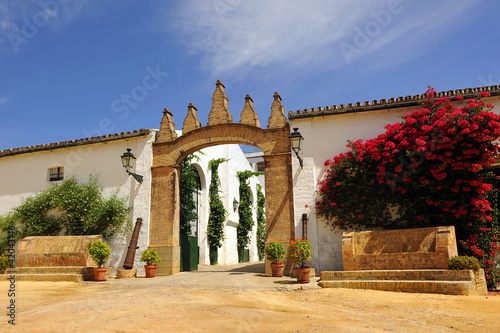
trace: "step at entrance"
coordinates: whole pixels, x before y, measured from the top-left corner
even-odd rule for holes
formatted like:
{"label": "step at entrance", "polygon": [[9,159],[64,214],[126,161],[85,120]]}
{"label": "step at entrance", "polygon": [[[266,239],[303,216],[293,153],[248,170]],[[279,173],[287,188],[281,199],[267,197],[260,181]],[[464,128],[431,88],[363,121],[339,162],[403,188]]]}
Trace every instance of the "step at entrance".
{"label": "step at entrance", "polygon": [[322,288],[342,288],[365,289],[406,292],[423,293],[433,293],[455,295],[487,295],[486,283],[483,269],[477,272],[471,271],[429,270],[372,270],[368,271],[325,271],[320,273],[321,278],[319,284]]}
{"label": "step at entrance", "polygon": [[[62,281],[73,282],[92,281],[94,280],[93,271],[93,267],[77,266],[48,266],[46,267],[17,267],[13,270],[4,272],[6,274],[0,274],[0,281],[8,280],[14,273],[17,281],[48,281],[57,282]],[[109,278],[111,274],[111,268],[108,268],[107,277]]]}

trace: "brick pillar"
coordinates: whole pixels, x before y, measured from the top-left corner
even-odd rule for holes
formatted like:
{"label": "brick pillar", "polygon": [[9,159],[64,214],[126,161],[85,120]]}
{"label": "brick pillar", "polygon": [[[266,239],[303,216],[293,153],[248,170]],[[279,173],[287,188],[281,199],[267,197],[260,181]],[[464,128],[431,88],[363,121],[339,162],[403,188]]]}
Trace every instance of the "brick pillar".
{"label": "brick pillar", "polygon": [[[291,165],[291,153],[284,153],[278,155],[264,156],[265,164],[265,181],[266,203],[266,227],[267,237],[266,246],[272,241],[282,241],[286,249],[295,235],[293,212],[293,187]],[[289,272],[291,268],[291,263],[287,258],[285,261],[285,272]],[[268,260],[266,258],[266,274],[271,272]]]}
{"label": "brick pillar", "polygon": [[180,169],[170,166],[152,167],[151,217],[150,215],[150,237],[149,248],[156,248],[161,259],[156,272],[157,275],[171,275],[180,272],[179,219],[180,204],[179,183]]}

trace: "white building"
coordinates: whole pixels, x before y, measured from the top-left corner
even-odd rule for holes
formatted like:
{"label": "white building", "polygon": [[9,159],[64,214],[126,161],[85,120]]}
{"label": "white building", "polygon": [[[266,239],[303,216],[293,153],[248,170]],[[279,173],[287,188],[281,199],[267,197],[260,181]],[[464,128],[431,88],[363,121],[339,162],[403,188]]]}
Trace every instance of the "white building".
{"label": "white building", "polygon": [[[315,213],[315,204],[318,199],[316,192],[318,182],[322,179],[325,167],[323,162],[349,150],[346,148],[347,140],[355,141],[359,139],[367,140],[385,132],[384,126],[401,121],[404,110],[418,109],[423,95],[412,96],[384,99],[379,101],[350,103],[346,106],[344,105],[321,108],[314,108],[289,113],[290,128],[298,128],[304,139],[300,155],[303,160],[303,169],[300,168],[298,160],[293,156],[292,165],[295,227],[296,237],[302,237],[302,214],[306,213],[308,217],[308,238],[313,248],[313,255],[310,263],[317,271],[332,270],[343,270],[342,257],[342,230],[333,230],[325,221],[318,218]],[[471,89],[467,89],[443,92],[438,93],[437,97],[462,95],[466,98],[476,98],[482,90],[491,93],[491,97],[482,98],[483,102],[494,105],[493,112],[500,114],[500,85]]]}
{"label": "white building", "polygon": [[[130,218],[134,225],[139,216],[143,219],[134,265],[140,275],[144,273],[143,264],[140,260],[140,253],[148,247],[151,186],[152,147],[158,132],[149,128],[136,131],[34,146],[0,151],[0,216],[22,203],[24,199],[46,188],[53,182],[74,177],[80,182],[87,182],[90,175],[98,175],[98,181],[108,195],[117,190],[120,197],[127,197],[129,207],[131,207]],[[228,214],[225,227],[225,239],[222,247],[219,251],[219,264],[233,264],[238,262],[236,239],[236,229],[238,225],[238,212],[233,209],[233,200],[239,201],[239,179],[236,171],[253,170],[238,145],[223,145],[202,149],[198,160],[192,160],[200,176],[201,186],[199,193],[199,220],[197,226],[198,243],[200,248],[200,264],[209,264],[208,249],[206,231],[209,211],[208,202],[208,190],[210,183],[209,160],[216,158],[226,158],[230,160],[219,165],[219,176],[221,180],[221,197]],[[131,235],[116,235],[108,242],[111,247],[110,265],[115,269],[122,267],[129,244]],[[127,174],[122,166],[120,157],[129,147],[136,158],[135,169],[130,171],[143,176],[143,182],[139,183]],[[254,226],[250,248],[250,261],[258,261],[256,242],[256,226]],[[256,185],[258,181],[256,177],[249,179],[254,205],[254,221],[256,213]]]}

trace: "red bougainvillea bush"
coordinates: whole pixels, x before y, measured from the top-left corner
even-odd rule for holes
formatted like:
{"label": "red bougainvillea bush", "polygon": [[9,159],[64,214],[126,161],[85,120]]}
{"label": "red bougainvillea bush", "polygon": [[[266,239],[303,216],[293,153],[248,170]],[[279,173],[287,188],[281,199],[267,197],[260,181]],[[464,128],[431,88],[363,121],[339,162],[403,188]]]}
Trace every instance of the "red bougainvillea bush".
{"label": "red bougainvillea bush", "polygon": [[455,104],[448,98],[435,98],[435,92],[430,87],[421,108],[404,114],[402,122],[386,126],[386,132],[371,140],[351,142],[347,145],[351,150],[325,162],[325,176],[319,183],[319,193],[320,199],[317,203],[317,214],[325,218],[332,226],[344,229],[362,227],[409,228],[451,225],[455,227],[461,254],[475,256],[481,261],[490,288],[500,281],[500,273],[493,258],[498,250],[499,224],[497,204],[497,179],[491,166],[498,148],[494,141],[500,137],[499,116],[490,111],[494,106],[482,102],[480,97],[488,97],[489,93],[483,92],[477,97],[465,100],[463,96],[454,97]]}

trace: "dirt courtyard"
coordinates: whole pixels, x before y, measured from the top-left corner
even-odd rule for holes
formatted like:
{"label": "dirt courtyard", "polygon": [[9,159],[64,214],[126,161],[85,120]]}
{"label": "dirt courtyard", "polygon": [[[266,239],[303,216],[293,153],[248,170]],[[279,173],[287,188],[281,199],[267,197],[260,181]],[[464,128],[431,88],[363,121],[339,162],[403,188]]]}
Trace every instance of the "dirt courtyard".
{"label": "dirt courtyard", "polygon": [[124,279],[101,282],[72,283],[66,282],[16,282],[15,298],[8,296],[9,282],[0,282],[0,302],[6,309],[11,299],[15,299],[16,311],[15,326],[8,323],[9,317],[4,316],[0,323],[0,332],[229,332],[496,332],[500,332],[500,297],[493,294],[486,296],[450,296],[430,294],[413,294],[363,290],[315,288],[317,279],[303,289],[290,278],[273,278],[236,269],[231,271],[186,272],[167,277]]}

